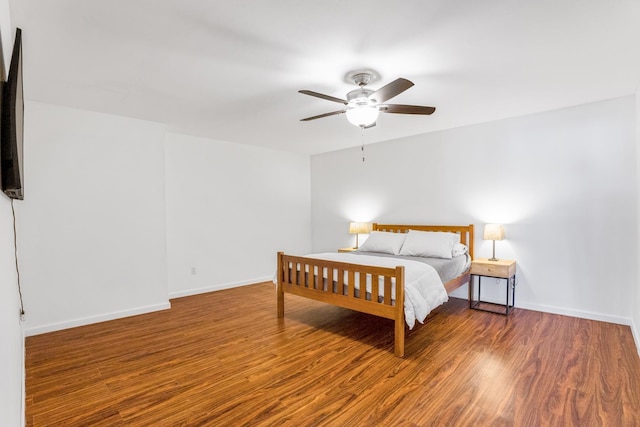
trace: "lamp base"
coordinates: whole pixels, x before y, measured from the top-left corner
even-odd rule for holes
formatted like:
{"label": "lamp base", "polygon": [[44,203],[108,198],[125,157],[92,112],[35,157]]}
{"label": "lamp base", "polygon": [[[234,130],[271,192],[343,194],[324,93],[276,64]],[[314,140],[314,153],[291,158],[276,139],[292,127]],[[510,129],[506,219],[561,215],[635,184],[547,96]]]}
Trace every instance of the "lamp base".
{"label": "lamp base", "polygon": [[493,240],[493,248],[492,257],[487,260],[492,261],[497,261],[500,260],[496,258],[495,253],[495,240]]}

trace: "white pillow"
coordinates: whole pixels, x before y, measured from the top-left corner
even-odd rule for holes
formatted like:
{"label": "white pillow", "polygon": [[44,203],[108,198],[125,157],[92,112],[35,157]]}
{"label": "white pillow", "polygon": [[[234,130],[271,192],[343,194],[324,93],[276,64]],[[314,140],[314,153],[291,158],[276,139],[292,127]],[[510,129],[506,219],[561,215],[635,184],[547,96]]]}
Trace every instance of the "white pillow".
{"label": "white pillow", "polygon": [[455,244],[459,243],[460,237],[457,233],[441,232],[426,232],[413,230],[409,230],[405,241],[400,251],[400,255],[416,256],[452,259],[452,251]]}
{"label": "white pillow", "polygon": [[396,255],[398,255],[406,237],[405,233],[382,232],[378,231],[372,231],[366,241],[359,247],[358,251],[363,251],[385,253]]}
{"label": "white pillow", "polygon": [[468,247],[465,245],[461,243],[457,243],[453,245],[452,253],[452,257],[463,255],[467,253],[468,253]]}

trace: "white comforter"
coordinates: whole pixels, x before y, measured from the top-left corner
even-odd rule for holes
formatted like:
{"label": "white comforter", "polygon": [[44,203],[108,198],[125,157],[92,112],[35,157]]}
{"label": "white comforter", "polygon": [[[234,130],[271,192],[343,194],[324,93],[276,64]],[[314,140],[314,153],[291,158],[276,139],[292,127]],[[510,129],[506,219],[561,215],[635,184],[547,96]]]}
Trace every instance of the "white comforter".
{"label": "white comforter", "polygon": [[[448,301],[448,295],[438,274],[433,267],[425,263],[397,258],[380,257],[347,253],[320,253],[305,256],[312,258],[383,267],[405,266],[405,299],[404,304],[405,320],[410,329],[414,327],[416,319],[422,324],[428,314],[435,308]],[[384,290],[383,281],[381,277],[380,293]],[[371,287],[369,282],[366,290],[370,293]],[[391,298],[395,299],[395,291]]]}

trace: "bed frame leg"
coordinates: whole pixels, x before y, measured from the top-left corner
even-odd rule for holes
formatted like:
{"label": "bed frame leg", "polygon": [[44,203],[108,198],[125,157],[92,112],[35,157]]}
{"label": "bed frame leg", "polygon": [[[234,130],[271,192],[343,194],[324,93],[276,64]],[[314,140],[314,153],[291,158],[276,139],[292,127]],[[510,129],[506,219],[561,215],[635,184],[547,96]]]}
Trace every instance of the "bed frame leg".
{"label": "bed frame leg", "polygon": [[277,317],[279,318],[283,318],[284,316],[284,294],[281,289],[281,285],[282,284],[278,283],[277,288]]}
{"label": "bed frame leg", "polygon": [[400,357],[404,357],[405,337],[404,319],[400,320],[395,320],[395,335],[394,352],[395,356]]}
{"label": "bed frame leg", "polygon": [[284,291],[282,283],[282,258],[284,254],[283,252],[278,252],[277,268],[276,279],[277,301],[277,318],[284,318]]}

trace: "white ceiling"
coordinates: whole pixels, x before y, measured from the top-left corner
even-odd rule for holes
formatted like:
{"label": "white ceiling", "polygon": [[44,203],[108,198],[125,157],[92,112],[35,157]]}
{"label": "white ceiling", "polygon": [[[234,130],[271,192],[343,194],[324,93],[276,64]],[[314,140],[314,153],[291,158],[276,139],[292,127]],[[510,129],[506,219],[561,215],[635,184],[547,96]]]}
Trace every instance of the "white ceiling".
{"label": "white ceiling", "polygon": [[388,102],[438,107],[432,116],[382,114],[376,127],[364,131],[365,143],[370,143],[636,93],[640,79],[640,0],[434,0],[402,1],[320,0],[10,0],[12,24],[23,28],[24,88],[26,99],[166,123],[171,131],[304,153],[317,153],[361,145],[361,131],[340,115],[302,123],[301,118],[340,109],[339,104],[297,93],[302,88],[342,98],[354,87],[343,81],[347,71],[370,67],[380,73],[381,79],[370,86],[373,90],[402,76],[416,85]]}

